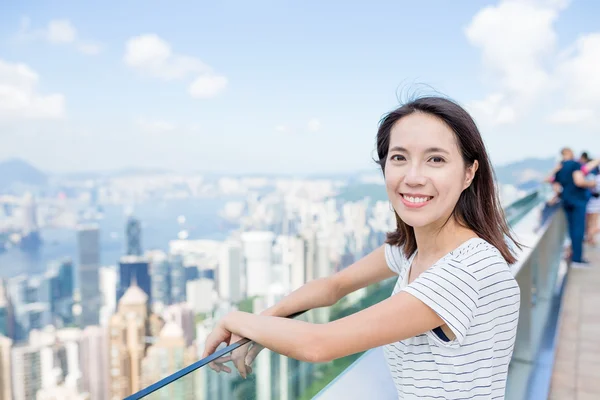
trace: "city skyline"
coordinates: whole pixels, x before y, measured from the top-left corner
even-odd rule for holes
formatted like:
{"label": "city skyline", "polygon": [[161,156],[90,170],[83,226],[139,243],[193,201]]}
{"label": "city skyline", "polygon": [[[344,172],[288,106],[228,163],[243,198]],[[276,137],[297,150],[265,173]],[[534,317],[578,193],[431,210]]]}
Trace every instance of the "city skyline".
{"label": "city skyline", "polygon": [[600,83],[595,65],[600,57],[600,34],[594,20],[598,5],[590,1],[529,0],[450,5],[439,2],[425,5],[382,2],[359,5],[316,4],[214,5],[189,3],[176,9],[167,5],[142,6],[140,2],[95,7],[68,1],[52,7],[35,3],[12,4],[0,17],[0,124],[2,143],[0,159],[21,158],[51,172],[102,171],[133,167],[178,170],[266,173],[328,173],[373,169],[374,139],[379,118],[397,105],[397,96],[413,92],[432,92],[425,84],[460,101],[474,114],[495,164],[503,164],[530,156],[551,157],[564,145],[581,144],[575,151],[592,150],[600,145],[597,114],[600,109]]}

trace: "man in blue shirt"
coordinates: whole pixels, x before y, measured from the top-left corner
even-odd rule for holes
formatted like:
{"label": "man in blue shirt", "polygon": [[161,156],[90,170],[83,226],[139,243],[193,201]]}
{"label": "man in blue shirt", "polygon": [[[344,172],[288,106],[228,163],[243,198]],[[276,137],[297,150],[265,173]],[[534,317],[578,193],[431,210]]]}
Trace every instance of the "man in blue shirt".
{"label": "man in blue shirt", "polygon": [[586,181],[585,174],[592,168],[596,167],[597,162],[591,162],[582,167],[581,163],[575,160],[573,151],[569,148],[565,148],[561,151],[562,159],[560,168],[556,173],[553,180],[562,186],[561,198],[563,208],[566,214],[571,242],[572,252],[571,263],[572,267],[586,267],[588,263],[583,257],[583,244],[585,232],[586,204],[591,197],[591,189],[596,184],[590,181]]}

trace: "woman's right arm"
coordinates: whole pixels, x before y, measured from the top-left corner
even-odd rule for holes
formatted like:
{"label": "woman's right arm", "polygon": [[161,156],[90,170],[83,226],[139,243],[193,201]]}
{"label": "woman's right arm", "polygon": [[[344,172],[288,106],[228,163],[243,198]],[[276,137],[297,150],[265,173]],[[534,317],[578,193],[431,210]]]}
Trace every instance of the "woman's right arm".
{"label": "woman's right arm", "polygon": [[344,269],[329,277],[316,279],[307,283],[284,298],[278,303],[262,312],[263,315],[285,317],[301,311],[333,305],[343,297],[359,289],[392,277],[396,274],[388,268],[385,258],[383,245],[366,256]]}
{"label": "woman's right arm", "polygon": [[[392,277],[395,275],[386,264],[384,245],[369,254],[346,268],[329,277],[316,279],[305,284],[285,297],[275,305],[263,311],[261,315],[280,317],[287,317],[298,312],[333,305],[343,297],[359,289]],[[233,362],[242,377],[246,377],[251,370],[250,366],[255,358],[262,349],[261,345],[255,345],[250,350],[249,343],[233,351],[231,356],[223,358],[220,363],[212,362],[209,366],[217,371],[231,372],[230,368],[221,364],[229,360]],[[229,343],[234,343],[242,338],[233,334]]]}

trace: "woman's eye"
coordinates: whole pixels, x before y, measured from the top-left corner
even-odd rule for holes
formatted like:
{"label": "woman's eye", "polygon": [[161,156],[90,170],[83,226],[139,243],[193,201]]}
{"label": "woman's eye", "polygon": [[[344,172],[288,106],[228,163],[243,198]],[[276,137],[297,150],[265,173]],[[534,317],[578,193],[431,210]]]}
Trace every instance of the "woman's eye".
{"label": "woman's eye", "polygon": [[431,156],[430,161],[432,161],[434,163],[443,163],[445,161],[442,157],[436,156],[432,157]]}
{"label": "woman's eye", "polygon": [[392,155],[391,160],[396,161],[401,161],[405,160],[404,156],[396,154],[397,155]]}

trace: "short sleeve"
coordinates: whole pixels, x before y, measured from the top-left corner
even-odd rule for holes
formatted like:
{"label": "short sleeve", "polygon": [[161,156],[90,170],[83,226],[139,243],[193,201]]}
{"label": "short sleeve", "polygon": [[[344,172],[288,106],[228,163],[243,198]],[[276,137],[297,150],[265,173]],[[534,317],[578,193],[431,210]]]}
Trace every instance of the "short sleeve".
{"label": "short sleeve", "polygon": [[431,308],[445,322],[455,335],[456,339],[448,343],[448,345],[462,345],[476,313],[478,305],[479,293],[479,282],[471,272],[461,262],[449,260],[433,266],[424,272],[403,290],[414,296]]}
{"label": "short sleeve", "polygon": [[398,246],[394,246],[387,243],[384,246],[386,262],[391,271],[399,275],[401,271],[405,264],[406,260],[403,254],[402,249]]}

